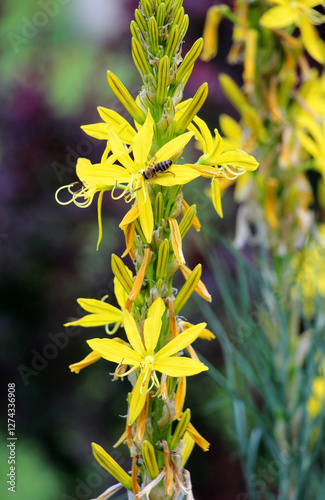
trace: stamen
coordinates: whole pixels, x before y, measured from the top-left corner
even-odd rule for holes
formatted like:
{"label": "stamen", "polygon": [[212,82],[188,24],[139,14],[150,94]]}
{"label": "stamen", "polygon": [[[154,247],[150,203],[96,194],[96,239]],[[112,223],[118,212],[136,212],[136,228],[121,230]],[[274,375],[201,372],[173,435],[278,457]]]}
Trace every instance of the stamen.
{"label": "stamen", "polygon": [[116,188],[117,190],[117,179],[115,185],[113,188],[111,192],[111,195],[112,199],[117,200],[121,199],[125,194],[128,190],[129,188],[129,184],[125,187],[122,193],[118,196],[114,196],[114,192]]}
{"label": "stamen", "polygon": [[64,189],[68,189],[69,193],[73,195],[74,194],[70,191],[70,187],[76,184],[76,182],[71,184],[63,186],[62,186],[57,190],[55,194],[55,198],[56,202],[60,204],[61,205],[67,205],[73,202],[73,198],[72,198],[66,202],[63,202],[58,199],[58,195],[60,191]]}

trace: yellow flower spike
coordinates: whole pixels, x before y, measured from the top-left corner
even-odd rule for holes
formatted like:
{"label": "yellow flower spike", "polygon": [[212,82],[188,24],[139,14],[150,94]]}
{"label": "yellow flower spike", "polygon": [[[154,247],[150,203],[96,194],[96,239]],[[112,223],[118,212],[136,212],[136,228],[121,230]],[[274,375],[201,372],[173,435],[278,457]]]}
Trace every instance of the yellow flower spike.
{"label": "yellow flower spike", "polygon": [[71,322],[66,323],[64,326],[79,325],[85,327],[89,327],[102,326],[108,324],[117,323],[121,323],[123,320],[123,314],[121,310],[115,307],[100,300],[94,299],[85,299],[83,298],[78,300],[79,305],[86,311],[92,313],[85,316],[78,320]]}
{"label": "yellow flower spike", "polygon": [[174,253],[179,264],[185,264],[185,260],[182,249],[182,240],[180,232],[177,221],[175,218],[169,218],[168,221],[170,229],[171,236],[171,240]]}
{"label": "yellow flower spike", "polygon": [[145,121],[146,117],[145,113],[141,110],[126,88],[118,78],[117,76],[110,71],[108,71],[107,74],[108,83],[111,89],[114,94],[134,119],[137,122],[142,125]]}
{"label": "yellow flower spike", "polygon": [[156,272],[156,278],[157,280],[166,278],[167,272],[167,266],[169,258],[169,242],[166,238],[160,245],[158,249],[158,254]]}
{"label": "yellow flower spike", "polygon": [[122,468],[102,447],[95,443],[92,443],[92,447],[93,453],[96,459],[100,465],[104,468],[128,490],[132,491],[132,479]]}
{"label": "yellow flower spike", "polygon": [[246,91],[250,93],[254,90],[254,86],[256,67],[256,56],[258,37],[258,31],[253,29],[248,29],[246,36],[245,52],[244,59],[244,67],[243,78],[245,83],[245,87]]}
{"label": "yellow flower spike", "polygon": [[155,18],[156,17],[151,16],[149,19],[148,26],[150,42],[151,48],[154,56],[158,50],[159,44],[158,36],[159,38],[157,22]]}
{"label": "yellow flower spike", "polygon": [[89,353],[84,359],[79,362],[69,365],[69,369],[74,373],[78,374],[81,370],[96,362],[100,359],[101,359],[101,356],[94,352]]}
{"label": "yellow flower spike", "polygon": [[207,97],[208,93],[208,84],[204,82],[200,87],[185,110],[183,112],[182,116],[176,121],[174,131],[175,135],[179,135],[183,133],[196,115],[203,105]]}
{"label": "yellow flower spike", "polygon": [[137,204],[135,204],[127,213],[124,217],[119,225],[119,227],[123,230],[124,230],[133,222],[138,218],[139,214],[139,209]]}
{"label": "yellow flower spike", "polygon": [[181,467],[183,467],[184,468],[191,454],[195,444],[194,440],[188,432],[187,431],[184,435],[183,440],[185,446],[181,453],[182,457]]}
{"label": "yellow flower spike", "polygon": [[132,461],[132,490],[135,497],[136,498],[140,492],[140,489],[137,478],[139,473],[139,468],[137,464],[138,463],[138,459],[137,456],[133,456]]}
{"label": "yellow flower spike", "polygon": [[[195,216],[192,223],[193,226],[196,231],[200,231],[201,227],[201,225],[197,216]],[[190,208],[189,204],[183,199],[183,212],[185,215]]]}
{"label": "yellow flower spike", "polygon": [[215,5],[208,9],[203,32],[204,47],[201,55],[201,59],[206,62],[209,61],[217,55],[218,49],[218,30],[222,15],[223,6],[219,6]]}
{"label": "yellow flower spike", "polygon": [[[212,298],[202,281],[199,279],[195,287],[195,290],[198,295],[208,302],[212,302]],[[184,277],[187,281],[190,280],[192,275],[194,271],[192,271],[184,264],[180,264],[180,269]]]}
{"label": "yellow flower spike", "polygon": [[[111,262],[111,266],[113,273],[118,280],[121,284],[125,291],[129,295],[130,294],[134,284],[132,277],[132,273],[119,257],[114,254],[112,254]],[[141,298],[139,296],[139,301]]]}
{"label": "yellow flower spike", "polygon": [[146,470],[148,474],[150,479],[154,479],[158,476],[159,472],[159,470],[156,459],[154,447],[153,446],[149,441],[145,440],[142,445],[142,456],[145,464]]}
{"label": "yellow flower spike", "polygon": [[126,248],[121,257],[124,258],[125,256],[129,254],[131,259],[134,260],[134,253],[133,248],[132,248],[135,241],[136,235],[135,228],[133,223],[130,223],[124,231],[125,236]]}
{"label": "yellow flower spike", "polygon": [[174,308],[176,316],[183,307],[194,291],[196,287],[200,280],[202,269],[201,264],[198,264],[190,274],[186,282],[182,288],[178,293],[174,303]]}
{"label": "yellow flower spike", "polygon": [[182,438],[186,431],[189,423],[190,422],[191,414],[189,407],[181,416],[180,420],[178,422],[173,435],[170,445],[170,449],[173,450],[176,448],[179,442]]}
{"label": "yellow flower spike", "polygon": [[220,217],[223,218],[223,214],[222,207],[221,199],[220,182],[218,178],[213,178],[211,182],[211,196],[214,208]]}
{"label": "yellow flower spike", "polygon": [[[209,340],[209,341],[216,338],[216,337],[210,330],[206,329],[204,329],[199,336],[199,338],[207,340]],[[183,331],[193,326],[191,323],[185,321],[181,321],[180,324],[183,330]]]}
{"label": "yellow flower spike", "polygon": [[173,85],[176,87],[184,78],[187,73],[193,69],[193,65],[200,55],[202,51],[203,47],[203,38],[199,38],[193,45],[184,58],[184,59],[180,65],[177,70],[177,74],[176,79]]}
{"label": "yellow flower spike", "polygon": [[170,454],[167,442],[164,439],[162,442],[163,448],[164,466],[166,475],[165,488],[165,495],[171,495],[175,487],[173,479],[173,471],[172,467]]}
{"label": "yellow flower spike", "polygon": [[133,285],[132,289],[129,295],[129,300],[134,301],[137,297],[140,291],[150,263],[152,255],[152,251],[151,251],[150,247],[146,247],[145,250],[143,261],[135,279]]}
{"label": "yellow flower spike", "polygon": [[170,63],[168,55],[166,55],[160,59],[158,68],[157,87],[157,95],[156,93],[157,103],[162,106],[165,102],[167,97],[167,92],[169,80],[170,67]]}
{"label": "yellow flower spike", "polygon": [[175,419],[179,419],[181,415],[183,408],[185,400],[186,392],[186,377],[180,377],[178,381],[178,383],[175,396]]}
{"label": "yellow flower spike", "polygon": [[271,178],[267,180],[266,202],[265,207],[265,213],[267,221],[269,225],[272,229],[276,229],[279,225],[279,221],[276,212],[276,207],[275,205],[277,197],[278,180],[274,178]]}
{"label": "yellow flower spike", "polygon": [[196,216],[196,205],[192,205],[185,213],[179,225],[179,229],[181,237],[182,240],[186,234],[193,224],[194,220]]}
{"label": "yellow flower spike", "polygon": [[187,428],[187,431],[194,440],[197,445],[200,446],[203,451],[208,451],[210,446],[210,443],[201,436],[191,423],[190,422]]}
{"label": "yellow flower spike", "polygon": [[140,43],[137,38],[132,38],[132,52],[133,60],[137,69],[140,74],[141,77],[143,78],[150,74],[151,73],[151,69],[144,54],[143,49]]}

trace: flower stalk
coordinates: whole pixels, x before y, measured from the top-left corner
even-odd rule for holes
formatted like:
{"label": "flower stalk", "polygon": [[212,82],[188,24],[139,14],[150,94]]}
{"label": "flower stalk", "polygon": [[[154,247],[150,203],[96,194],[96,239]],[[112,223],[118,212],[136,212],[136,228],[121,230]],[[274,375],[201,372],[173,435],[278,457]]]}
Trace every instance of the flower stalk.
{"label": "flower stalk", "polygon": [[[211,179],[214,187],[214,207],[222,215],[220,192],[214,182],[216,178],[241,175],[247,170],[255,170],[258,164],[253,157],[239,150],[224,154],[222,140],[216,130],[214,140],[204,121],[196,117],[208,96],[208,86],[204,82],[190,100],[182,101],[184,87],[203,48],[203,39],[198,39],[183,59],[182,43],[188,27],[188,18],[180,0],[141,0],[131,25],[133,59],[144,84],[135,100],[116,75],[109,70],[107,75],[109,87],[135,122],[134,127],[116,112],[100,107],[98,111],[103,122],[82,127],[88,135],[104,141],[104,152],[101,162],[93,165],[86,159],[78,159],[77,174],[83,187],[67,186],[71,201],[82,208],[89,206],[98,192],[99,243],[102,236],[101,215],[102,197],[107,191],[114,200],[124,200],[128,210],[120,224],[127,245],[122,257],[131,256],[134,272],[115,254],[111,259],[116,299],[120,308],[95,299],[80,299],[79,304],[90,314],[68,324],[87,326],[105,326],[106,333],[115,334],[122,325],[128,338],[125,342],[117,335],[110,338],[96,338],[88,341],[92,353],[84,360],[70,366],[76,372],[100,359],[116,363],[115,378],[128,377],[131,383],[125,432],[118,442],[127,444],[133,461],[131,476],[123,471],[101,447],[93,445],[95,457],[121,484],[138,498],[192,499],[190,475],[183,467],[196,441],[206,452],[209,445],[190,424],[190,410],[183,411],[186,389],[186,378],[207,370],[191,345],[199,337],[211,340],[213,336],[204,323],[183,326],[179,314],[194,291],[210,303],[211,297],[201,280],[202,267],[199,263],[192,272],[186,265],[186,254],[183,250],[183,238],[191,228],[200,229],[195,205],[189,206],[183,198],[182,186],[202,175]],[[182,162],[182,153],[194,136],[203,146],[204,154],[195,161],[186,164]],[[180,269],[185,279],[183,287],[175,294],[172,278]]]}

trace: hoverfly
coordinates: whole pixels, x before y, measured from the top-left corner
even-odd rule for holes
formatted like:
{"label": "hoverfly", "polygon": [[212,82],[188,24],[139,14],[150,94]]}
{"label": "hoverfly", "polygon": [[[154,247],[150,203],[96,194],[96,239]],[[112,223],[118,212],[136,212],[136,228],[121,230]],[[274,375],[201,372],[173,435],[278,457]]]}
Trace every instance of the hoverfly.
{"label": "hoverfly", "polygon": [[[145,180],[148,180],[153,178],[160,173],[163,173],[167,171],[171,166],[173,162],[170,160],[166,160],[156,163],[152,164],[154,165],[149,165],[146,169],[142,171],[142,174]],[[175,174],[171,172],[167,172],[170,173],[174,175],[176,175]]]}

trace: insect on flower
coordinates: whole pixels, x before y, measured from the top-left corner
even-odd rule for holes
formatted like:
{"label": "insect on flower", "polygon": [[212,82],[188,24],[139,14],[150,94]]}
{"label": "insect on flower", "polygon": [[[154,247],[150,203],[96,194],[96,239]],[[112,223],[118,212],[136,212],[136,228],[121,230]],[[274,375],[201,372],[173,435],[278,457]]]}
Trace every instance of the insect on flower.
{"label": "insect on flower", "polygon": [[[154,165],[149,165],[146,169],[142,171],[142,174],[145,180],[148,180],[153,178],[160,173],[164,173],[165,172],[170,168],[172,164],[172,160],[166,160],[156,163],[152,164]],[[171,174],[175,176],[176,175],[172,172],[166,172]]]}

